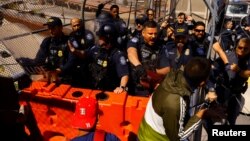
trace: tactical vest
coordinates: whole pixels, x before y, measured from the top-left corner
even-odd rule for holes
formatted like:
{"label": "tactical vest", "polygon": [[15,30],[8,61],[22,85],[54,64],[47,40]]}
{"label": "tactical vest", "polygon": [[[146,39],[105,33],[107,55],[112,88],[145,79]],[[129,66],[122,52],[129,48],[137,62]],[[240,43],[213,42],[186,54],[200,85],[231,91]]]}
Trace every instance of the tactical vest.
{"label": "tactical vest", "polygon": [[152,71],[156,70],[157,65],[158,63],[160,50],[154,50],[150,47],[148,47],[144,44],[143,43],[140,49],[140,52],[141,62],[145,69],[148,70],[154,70]]}
{"label": "tactical vest", "polygon": [[[89,68],[92,75],[93,82],[94,88],[101,89],[108,85],[103,83],[105,79],[109,79],[111,77],[107,75],[109,74],[108,73],[116,71],[111,69],[116,69],[108,66],[112,66],[113,61],[111,61],[112,57],[114,54],[119,49],[113,49],[109,54],[106,49],[104,49],[100,48],[96,54],[94,54],[92,62],[89,64]],[[110,84],[112,84],[111,81]],[[107,89],[109,88],[104,88]]]}
{"label": "tactical vest", "polygon": [[202,57],[206,58],[208,51],[210,43],[209,37],[210,39],[211,37],[207,35],[206,35],[204,40],[201,42],[197,41],[193,36],[191,39],[191,45],[192,55],[195,57]]}
{"label": "tactical vest", "polygon": [[63,41],[57,41],[53,40],[53,39],[52,37],[50,42],[49,49],[49,55],[47,65],[48,63],[48,68],[54,70],[54,69],[62,67],[65,63],[66,63],[68,54],[67,49],[67,44]]}

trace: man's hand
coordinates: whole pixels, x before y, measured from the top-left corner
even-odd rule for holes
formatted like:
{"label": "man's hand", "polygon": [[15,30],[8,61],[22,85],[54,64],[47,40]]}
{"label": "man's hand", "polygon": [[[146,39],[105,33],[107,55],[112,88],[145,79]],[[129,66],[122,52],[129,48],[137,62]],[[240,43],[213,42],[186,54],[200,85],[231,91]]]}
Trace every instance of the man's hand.
{"label": "man's hand", "polygon": [[217,100],[217,95],[215,91],[209,91],[206,95],[205,100],[210,102],[210,103]]}
{"label": "man's hand", "polygon": [[146,78],[147,77],[147,73],[145,69],[142,65],[138,65],[135,67],[136,75],[139,76],[137,77],[141,79],[142,78]]}
{"label": "man's hand", "polygon": [[188,21],[192,21],[193,20],[192,16],[187,16],[186,19]]}

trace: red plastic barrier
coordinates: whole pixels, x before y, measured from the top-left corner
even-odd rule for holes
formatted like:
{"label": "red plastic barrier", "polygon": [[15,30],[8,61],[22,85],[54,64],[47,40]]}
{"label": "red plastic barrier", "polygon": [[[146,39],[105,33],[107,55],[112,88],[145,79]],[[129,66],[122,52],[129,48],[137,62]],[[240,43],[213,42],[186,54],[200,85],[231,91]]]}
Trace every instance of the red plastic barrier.
{"label": "red plastic barrier", "polygon": [[130,96],[128,96],[126,104],[125,115],[125,120],[129,122],[131,124],[132,128],[132,132],[136,134],[137,134],[139,126],[140,123],[144,115],[145,111],[149,98],[147,97]]}

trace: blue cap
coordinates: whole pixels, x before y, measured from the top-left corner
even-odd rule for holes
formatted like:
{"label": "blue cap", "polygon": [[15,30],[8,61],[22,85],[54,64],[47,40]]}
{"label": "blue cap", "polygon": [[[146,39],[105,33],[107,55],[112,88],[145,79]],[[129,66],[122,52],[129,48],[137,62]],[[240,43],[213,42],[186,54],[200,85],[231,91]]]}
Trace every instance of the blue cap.
{"label": "blue cap", "polygon": [[47,23],[43,24],[46,25],[49,27],[62,26],[62,22],[60,18],[56,17],[52,17],[48,19]]}

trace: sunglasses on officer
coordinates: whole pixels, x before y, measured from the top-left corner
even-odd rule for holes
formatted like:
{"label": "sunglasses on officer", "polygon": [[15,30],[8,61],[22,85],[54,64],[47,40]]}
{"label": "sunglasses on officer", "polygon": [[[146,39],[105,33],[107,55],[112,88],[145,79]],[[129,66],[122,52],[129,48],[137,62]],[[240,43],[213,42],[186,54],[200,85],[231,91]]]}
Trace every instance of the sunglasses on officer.
{"label": "sunglasses on officer", "polygon": [[203,30],[199,29],[198,29],[194,29],[195,32],[205,32],[204,28]]}
{"label": "sunglasses on officer", "polygon": [[237,49],[246,51],[250,48],[247,47],[237,46]]}

